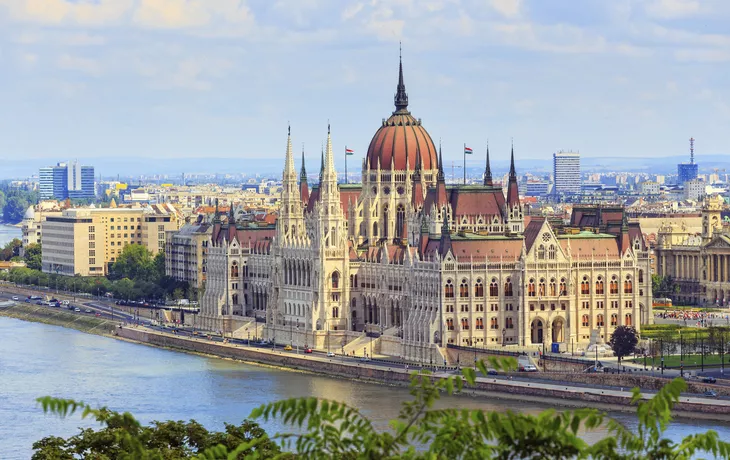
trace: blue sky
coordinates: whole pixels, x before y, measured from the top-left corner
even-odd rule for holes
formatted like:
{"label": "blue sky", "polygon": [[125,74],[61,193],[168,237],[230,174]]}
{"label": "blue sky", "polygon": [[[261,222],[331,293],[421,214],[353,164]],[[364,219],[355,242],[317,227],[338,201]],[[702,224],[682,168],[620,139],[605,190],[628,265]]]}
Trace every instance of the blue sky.
{"label": "blue sky", "polygon": [[445,158],[460,159],[464,141],[481,156],[488,138],[494,157],[506,157],[513,137],[517,159],[546,158],[557,149],[576,149],[586,156],[663,156],[687,153],[689,136],[695,136],[697,155],[726,153],[730,144],[730,3],[726,0],[290,0],[0,0],[0,158],[92,158],[97,156],[283,158],[287,122],[291,123],[294,143],[316,162],[330,120],[335,148],[352,147],[360,160],[382,118],[390,116],[397,79],[398,42],[402,40],[405,80],[413,115],[420,118],[436,142],[442,138]]}

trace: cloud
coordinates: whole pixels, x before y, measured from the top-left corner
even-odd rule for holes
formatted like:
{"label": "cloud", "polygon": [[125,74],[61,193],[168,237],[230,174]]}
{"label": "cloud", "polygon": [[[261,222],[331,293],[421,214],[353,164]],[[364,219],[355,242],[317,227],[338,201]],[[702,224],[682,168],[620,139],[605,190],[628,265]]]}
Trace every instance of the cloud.
{"label": "cloud", "polygon": [[77,71],[83,73],[96,77],[100,76],[102,73],[101,65],[96,61],[92,59],[82,57],[74,56],[67,54],[63,54],[58,57],[57,62],[58,67],[65,70]]}
{"label": "cloud", "polygon": [[47,25],[69,25],[102,26],[119,22],[131,9],[134,5],[134,0],[80,0],[73,2],[65,0],[0,0],[0,6],[5,6],[14,20],[22,22],[29,22]]}
{"label": "cloud", "polygon": [[701,9],[699,0],[655,0],[646,5],[646,11],[650,16],[663,19],[674,19],[694,15],[700,12]]}
{"label": "cloud", "polygon": [[514,18],[519,16],[522,10],[523,4],[522,0],[490,0],[490,4],[493,9],[503,16],[507,18]]}

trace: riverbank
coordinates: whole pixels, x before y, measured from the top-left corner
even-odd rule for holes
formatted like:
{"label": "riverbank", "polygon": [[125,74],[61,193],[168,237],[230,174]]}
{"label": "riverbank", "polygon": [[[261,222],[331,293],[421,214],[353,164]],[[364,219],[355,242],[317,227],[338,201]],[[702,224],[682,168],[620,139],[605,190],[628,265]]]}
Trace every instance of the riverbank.
{"label": "riverbank", "polygon": [[[281,369],[300,371],[340,378],[390,385],[405,386],[409,384],[411,372],[406,369],[336,357],[332,358],[316,355],[299,355],[293,352],[215,342],[200,338],[191,338],[145,328],[119,326],[111,321],[27,304],[17,304],[0,309],[0,315],[24,320],[58,325],[97,335],[111,336],[121,340],[190,353],[264,365]],[[475,386],[465,388],[463,394],[468,396],[540,402],[569,407],[594,407],[609,411],[635,412],[635,407],[631,405],[631,393],[628,386],[623,390],[583,387],[557,381],[553,383],[513,380],[509,377],[479,378]],[[730,401],[710,399],[683,395],[674,412],[676,416],[699,419],[730,421]],[[447,377],[453,373],[438,371],[433,374],[434,378]]]}

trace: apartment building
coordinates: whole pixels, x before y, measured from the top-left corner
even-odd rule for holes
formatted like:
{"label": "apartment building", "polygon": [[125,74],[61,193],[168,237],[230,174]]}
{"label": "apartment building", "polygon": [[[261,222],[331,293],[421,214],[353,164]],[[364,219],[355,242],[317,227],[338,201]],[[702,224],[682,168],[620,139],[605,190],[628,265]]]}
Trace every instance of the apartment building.
{"label": "apartment building", "polygon": [[212,226],[207,223],[197,222],[199,223],[186,224],[178,230],[168,231],[166,236],[165,257],[166,275],[180,281],[187,281],[191,287],[200,289],[204,287],[206,279],[206,260],[208,244],[212,233]]}
{"label": "apartment building", "polygon": [[47,273],[88,276],[103,276],[108,273],[109,267],[129,244],[142,244],[154,253],[164,251],[167,230],[177,230],[182,222],[181,214],[171,205],[154,205],[142,207],[116,208],[100,208],[88,207],[67,209],[59,216],[47,217],[43,228],[42,241],[43,247],[42,270]]}

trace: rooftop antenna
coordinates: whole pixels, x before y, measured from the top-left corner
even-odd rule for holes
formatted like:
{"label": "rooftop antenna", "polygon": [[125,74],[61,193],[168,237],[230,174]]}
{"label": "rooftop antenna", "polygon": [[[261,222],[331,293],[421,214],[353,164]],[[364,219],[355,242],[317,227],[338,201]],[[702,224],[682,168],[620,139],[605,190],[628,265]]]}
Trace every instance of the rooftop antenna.
{"label": "rooftop antenna", "polygon": [[690,141],[690,164],[694,164],[694,142],[695,140],[692,136],[689,141]]}

